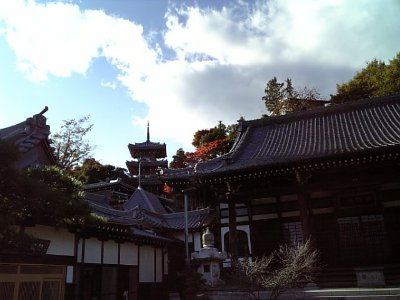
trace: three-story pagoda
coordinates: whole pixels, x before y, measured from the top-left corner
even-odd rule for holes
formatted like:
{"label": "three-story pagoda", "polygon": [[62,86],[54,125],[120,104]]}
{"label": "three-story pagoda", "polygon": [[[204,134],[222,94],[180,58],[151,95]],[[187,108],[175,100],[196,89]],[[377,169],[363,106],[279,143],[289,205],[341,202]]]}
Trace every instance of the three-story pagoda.
{"label": "three-story pagoda", "polygon": [[147,140],[141,143],[129,144],[128,146],[131,156],[134,160],[126,162],[126,165],[131,175],[135,178],[137,178],[138,186],[141,186],[147,190],[156,193],[162,188],[163,182],[159,180],[158,173],[160,169],[168,167],[168,162],[165,158],[167,157],[166,150],[166,143],[151,142],[150,137],[149,122],[147,125]]}

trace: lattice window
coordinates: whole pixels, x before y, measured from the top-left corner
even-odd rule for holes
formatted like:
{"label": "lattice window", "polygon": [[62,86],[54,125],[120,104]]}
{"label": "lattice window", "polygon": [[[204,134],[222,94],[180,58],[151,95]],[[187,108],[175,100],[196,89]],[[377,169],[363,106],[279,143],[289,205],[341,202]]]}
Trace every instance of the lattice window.
{"label": "lattice window", "polygon": [[339,243],[342,259],[351,262],[361,262],[364,260],[378,260],[386,256],[387,252],[387,237],[384,222],[383,215],[367,215],[365,216],[338,218],[339,232]]}
{"label": "lattice window", "polygon": [[15,282],[0,282],[0,299],[5,300],[13,300],[14,289],[15,287]]}
{"label": "lattice window", "polygon": [[36,282],[21,282],[19,286],[19,291],[18,300],[39,300],[40,290],[40,282],[34,281]]}
{"label": "lattice window", "polygon": [[339,231],[339,245],[344,259],[352,261],[353,260],[357,260],[359,255],[363,248],[363,240],[361,228],[360,223],[358,217],[347,217],[338,219]]}
{"label": "lattice window", "polygon": [[60,287],[60,282],[58,281],[44,281],[42,287],[42,295],[41,300],[50,300],[59,299]]}
{"label": "lattice window", "polygon": [[386,243],[387,237],[385,228],[384,224],[384,220],[382,215],[371,215],[367,216],[361,216],[361,222],[363,227],[365,243],[366,243],[366,247],[369,251],[368,255],[370,256],[381,257],[385,256],[387,251],[387,247]]}
{"label": "lattice window", "polygon": [[290,245],[290,246],[294,246],[300,243],[304,243],[304,237],[303,230],[301,222],[292,222],[288,223],[283,223],[282,226],[284,243]]}

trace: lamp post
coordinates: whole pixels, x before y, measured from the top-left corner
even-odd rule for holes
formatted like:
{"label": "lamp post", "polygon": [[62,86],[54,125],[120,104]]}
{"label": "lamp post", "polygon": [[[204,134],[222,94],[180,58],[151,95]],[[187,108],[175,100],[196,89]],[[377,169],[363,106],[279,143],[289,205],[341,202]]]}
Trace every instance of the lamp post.
{"label": "lamp post", "polygon": [[188,193],[184,191],[184,223],[185,229],[184,233],[185,237],[185,254],[186,252],[185,263],[186,267],[189,267],[190,263],[189,255],[188,236]]}

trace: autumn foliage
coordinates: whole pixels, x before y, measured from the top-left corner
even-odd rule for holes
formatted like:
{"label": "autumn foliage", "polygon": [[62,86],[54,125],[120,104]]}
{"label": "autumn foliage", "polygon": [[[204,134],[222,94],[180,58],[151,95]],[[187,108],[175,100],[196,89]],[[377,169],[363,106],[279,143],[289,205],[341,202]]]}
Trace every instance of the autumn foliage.
{"label": "autumn foliage", "polygon": [[173,156],[173,160],[170,164],[170,168],[178,169],[192,166],[199,161],[203,161],[215,158],[225,154],[229,152],[235,139],[238,126],[237,124],[226,126],[221,122],[216,126],[209,129],[202,129],[195,132],[192,143],[195,148],[195,152],[186,152],[181,148],[177,150],[176,155]]}

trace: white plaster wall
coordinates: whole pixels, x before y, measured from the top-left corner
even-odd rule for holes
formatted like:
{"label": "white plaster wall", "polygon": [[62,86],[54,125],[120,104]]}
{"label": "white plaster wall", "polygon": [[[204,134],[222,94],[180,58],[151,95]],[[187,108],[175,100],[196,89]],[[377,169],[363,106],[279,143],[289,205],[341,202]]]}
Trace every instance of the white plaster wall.
{"label": "white plaster wall", "polygon": [[163,253],[161,248],[156,248],[156,282],[162,282],[163,276],[162,271],[163,273],[162,267],[163,269],[162,257]]}
{"label": "white plaster wall", "polygon": [[29,234],[42,239],[50,240],[50,244],[46,254],[58,255],[62,255],[73,256],[74,254],[74,235],[67,230],[63,228],[59,228],[57,229],[53,227],[40,225],[36,225],[33,227],[26,227],[25,231]]}
{"label": "white plaster wall", "polygon": [[[251,254],[252,252],[250,240],[250,230],[249,225],[239,225],[238,227],[237,225],[237,230],[241,230],[246,232],[247,234],[247,239],[249,251]],[[229,233],[229,227],[221,227],[222,251],[225,251],[225,246],[223,240],[224,242],[224,236],[228,231]]]}
{"label": "white plaster wall", "polygon": [[73,278],[74,266],[67,266],[66,279],[66,283],[73,283]]}
{"label": "white plaster wall", "polygon": [[138,246],[132,243],[122,243],[120,246],[120,264],[123,265],[138,265]]}
{"label": "white plaster wall", "polygon": [[[188,242],[191,243],[193,243],[194,247],[194,251],[198,251],[202,248],[201,241],[202,232],[189,232],[188,238]],[[185,241],[185,239],[184,232],[178,232],[173,235],[175,238],[181,240],[181,241]]]}
{"label": "white plaster wall", "polygon": [[112,241],[105,241],[104,244],[104,250],[103,263],[106,264],[118,264],[118,245],[116,242]]}
{"label": "white plaster wall", "polygon": [[96,238],[90,238],[85,240],[85,253],[84,262],[87,263],[101,263],[101,241]]}
{"label": "white plaster wall", "polygon": [[143,283],[148,282],[154,282],[154,248],[150,246],[140,246],[139,249],[139,282]]}
{"label": "white plaster wall", "polygon": [[200,232],[194,232],[194,251],[198,251],[200,250],[202,246],[201,243],[201,239],[202,233]]}

